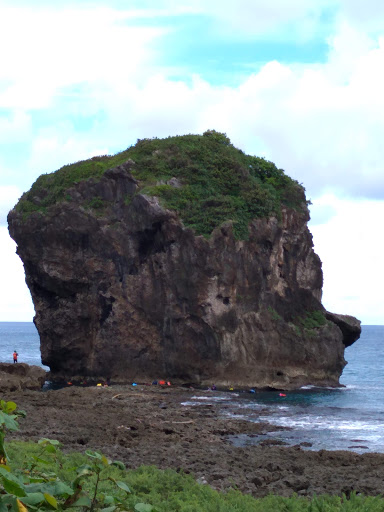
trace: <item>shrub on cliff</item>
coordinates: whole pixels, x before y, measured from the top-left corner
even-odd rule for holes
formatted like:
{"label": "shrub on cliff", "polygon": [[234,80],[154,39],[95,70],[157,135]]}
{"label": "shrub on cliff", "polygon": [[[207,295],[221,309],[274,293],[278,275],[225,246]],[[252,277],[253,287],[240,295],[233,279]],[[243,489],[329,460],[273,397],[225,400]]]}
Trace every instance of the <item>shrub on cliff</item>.
{"label": "shrub on cliff", "polygon": [[24,194],[15,208],[26,215],[34,211],[43,212],[53,204],[68,199],[66,191],[77,183],[91,178],[99,180],[106,170],[121,164],[130,159],[135,162],[131,169],[132,175],[139,181],[139,192],[158,196],[165,207],[177,211],[186,226],[193,228],[198,235],[209,236],[214,228],[218,226],[224,221],[233,220],[235,233],[238,238],[246,238],[248,233],[248,224],[254,218],[274,215],[279,217],[283,205],[298,210],[306,208],[304,188],[271,163],[263,158],[247,155],[233,146],[227,136],[214,130],[208,130],[202,135],[190,135],[170,137],[163,139],[141,139],[133,146],[124,151],[113,156],[102,156],[64,166],[54,173],[41,175],[32,186],[29,192]]}
{"label": "shrub on cliff", "polygon": [[305,315],[296,319],[296,323],[301,327],[308,329],[314,329],[322,327],[326,322],[325,314],[321,311],[316,310],[314,311],[306,312]]}

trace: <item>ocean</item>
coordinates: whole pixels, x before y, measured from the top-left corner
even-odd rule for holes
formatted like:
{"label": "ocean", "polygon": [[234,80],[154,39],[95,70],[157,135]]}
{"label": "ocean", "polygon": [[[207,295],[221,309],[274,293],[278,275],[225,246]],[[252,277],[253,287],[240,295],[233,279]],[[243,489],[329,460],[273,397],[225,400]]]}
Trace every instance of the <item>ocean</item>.
{"label": "ocean", "polygon": [[12,355],[15,349],[19,354],[18,358],[19,362],[23,362],[32,365],[37,365],[49,370],[49,368],[42,365],[40,350],[40,342],[39,335],[35,326],[32,322],[0,322],[0,362],[13,362]]}
{"label": "ocean", "polygon": [[[266,440],[280,441],[289,445],[306,444],[303,449],[352,450],[359,453],[374,452],[384,452],[384,326],[363,326],[361,338],[344,352],[348,363],[340,380],[343,388],[318,388],[308,387],[292,392],[286,392],[283,398],[278,391],[260,392],[207,392],[191,398],[188,403],[195,405],[212,403],[218,405],[222,415],[244,418],[249,421],[266,421],[283,429],[257,437],[242,435],[233,437],[231,442],[242,446]],[[33,323],[0,322],[0,362],[12,362],[12,353],[16,349],[19,354],[19,361],[44,367],[41,362],[38,332]]]}

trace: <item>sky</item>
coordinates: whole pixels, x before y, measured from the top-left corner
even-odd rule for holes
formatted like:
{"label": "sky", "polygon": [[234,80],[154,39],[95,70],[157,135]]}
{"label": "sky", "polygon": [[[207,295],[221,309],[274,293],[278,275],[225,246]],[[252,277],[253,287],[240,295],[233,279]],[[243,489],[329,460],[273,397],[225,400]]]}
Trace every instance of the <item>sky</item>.
{"label": "sky", "polygon": [[227,133],[233,144],[247,153],[267,158],[303,185],[312,204],[310,226],[316,251],[322,260],[324,276],[323,305],[332,312],[355,315],[365,324],[384,324],[382,256],[384,245],[379,219],[384,219],[384,3],[377,0],[243,0],[58,0],[0,0],[0,321],[32,321],[34,311],[21,263],[7,229],[6,214],[40,174],[54,171],[65,164],[102,154],[113,154],[128,147],[141,138],[200,133],[210,128]]}

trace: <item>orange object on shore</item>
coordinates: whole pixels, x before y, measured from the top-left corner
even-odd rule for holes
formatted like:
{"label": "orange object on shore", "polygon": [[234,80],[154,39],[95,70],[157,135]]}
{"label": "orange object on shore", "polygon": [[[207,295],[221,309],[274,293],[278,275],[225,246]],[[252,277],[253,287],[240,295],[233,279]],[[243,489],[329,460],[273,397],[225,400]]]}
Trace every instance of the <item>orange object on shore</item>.
{"label": "orange object on shore", "polygon": [[159,385],[164,385],[167,383],[163,380],[160,380],[159,383]]}

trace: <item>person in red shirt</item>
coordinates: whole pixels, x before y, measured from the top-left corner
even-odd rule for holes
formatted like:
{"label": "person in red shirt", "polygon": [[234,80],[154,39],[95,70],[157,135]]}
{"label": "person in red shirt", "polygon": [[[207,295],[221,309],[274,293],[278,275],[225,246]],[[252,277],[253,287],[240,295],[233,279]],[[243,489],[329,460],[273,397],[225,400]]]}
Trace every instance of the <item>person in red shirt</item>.
{"label": "person in red shirt", "polygon": [[14,350],[13,355],[13,362],[16,363],[18,362],[18,354],[16,350]]}

